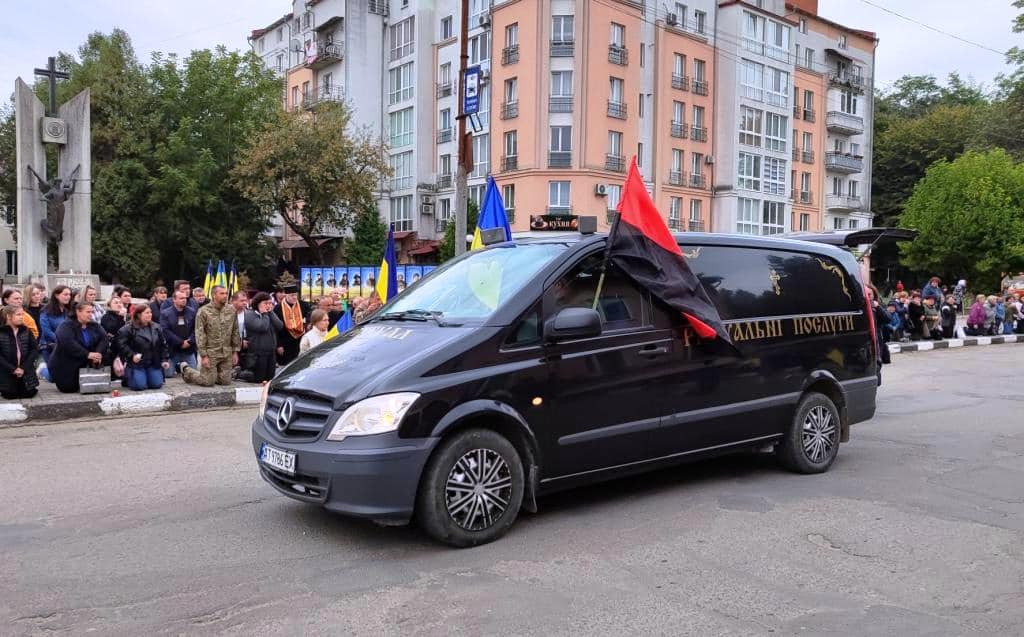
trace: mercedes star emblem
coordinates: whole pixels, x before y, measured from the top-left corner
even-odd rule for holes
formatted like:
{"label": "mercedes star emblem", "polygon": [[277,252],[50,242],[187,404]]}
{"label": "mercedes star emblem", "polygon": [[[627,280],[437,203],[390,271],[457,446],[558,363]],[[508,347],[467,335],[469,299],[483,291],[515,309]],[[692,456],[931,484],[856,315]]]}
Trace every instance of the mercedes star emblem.
{"label": "mercedes star emblem", "polygon": [[288,427],[291,422],[294,415],[295,400],[293,397],[289,397],[284,401],[279,410],[276,421],[276,426],[279,431],[283,433]]}

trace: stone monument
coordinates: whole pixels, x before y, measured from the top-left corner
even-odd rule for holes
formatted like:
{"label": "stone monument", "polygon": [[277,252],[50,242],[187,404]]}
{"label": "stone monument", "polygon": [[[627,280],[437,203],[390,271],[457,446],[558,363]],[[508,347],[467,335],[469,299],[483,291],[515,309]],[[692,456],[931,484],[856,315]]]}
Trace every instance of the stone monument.
{"label": "stone monument", "polygon": [[[18,78],[15,85],[16,127],[17,215],[18,273],[23,282],[45,280],[49,274],[49,244],[57,245],[57,271],[62,279],[73,278],[99,286],[97,278],[88,274],[91,270],[91,172],[90,93],[87,88],[58,108],[56,104],[56,79],[69,77],[55,68],[55,59],[50,57],[46,69],[36,69],[35,74],[48,78],[48,108],[37,98],[31,86]],[[57,145],[57,174],[48,177],[45,144]]]}

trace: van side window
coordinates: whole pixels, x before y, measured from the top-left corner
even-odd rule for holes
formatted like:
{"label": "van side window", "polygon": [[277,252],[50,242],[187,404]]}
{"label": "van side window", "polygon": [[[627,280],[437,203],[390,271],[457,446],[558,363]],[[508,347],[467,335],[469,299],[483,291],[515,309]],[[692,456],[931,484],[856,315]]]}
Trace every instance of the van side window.
{"label": "van side window", "polygon": [[[644,294],[613,265],[609,264],[597,308],[607,329],[612,330],[635,328],[645,325],[644,314]],[[592,308],[601,272],[603,253],[589,256],[574,267],[548,290],[548,301],[545,306],[549,317],[567,307]]]}
{"label": "van side window", "polygon": [[540,318],[539,308],[534,307],[528,314],[524,316],[508,336],[504,345],[507,347],[516,347],[537,344],[541,341]]}

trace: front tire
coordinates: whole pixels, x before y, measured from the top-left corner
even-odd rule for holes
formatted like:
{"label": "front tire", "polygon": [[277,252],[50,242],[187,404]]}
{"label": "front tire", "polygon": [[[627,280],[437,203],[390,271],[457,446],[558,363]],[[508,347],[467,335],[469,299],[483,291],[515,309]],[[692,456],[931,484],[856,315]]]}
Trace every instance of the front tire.
{"label": "front tire", "polygon": [[776,448],[777,457],[782,465],[792,471],[805,474],[823,473],[829,469],[837,455],[839,444],[841,423],[838,409],[830,398],[821,393],[810,393],[803,398],[798,405],[791,424],[783,440]]}
{"label": "front tire", "polygon": [[426,533],[436,540],[457,547],[475,546],[496,540],[508,530],[517,518],[524,494],[524,472],[521,460],[514,446],[498,433],[483,429],[471,429],[458,433],[444,441],[429,463],[422,479],[417,499],[417,519]]}

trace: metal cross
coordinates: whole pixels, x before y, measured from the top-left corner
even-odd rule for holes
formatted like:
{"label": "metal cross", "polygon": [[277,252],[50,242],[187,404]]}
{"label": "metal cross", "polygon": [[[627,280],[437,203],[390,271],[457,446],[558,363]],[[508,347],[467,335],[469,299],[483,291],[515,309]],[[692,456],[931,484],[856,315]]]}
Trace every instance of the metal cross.
{"label": "metal cross", "polygon": [[69,75],[65,72],[57,71],[55,57],[49,57],[48,60],[47,68],[43,69],[36,68],[33,73],[37,76],[42,76],[48,78],[48,88],[49,94],[48,111],[47,115],[55,118],[58,114],[56,104],[56,79],[68,79]]}

